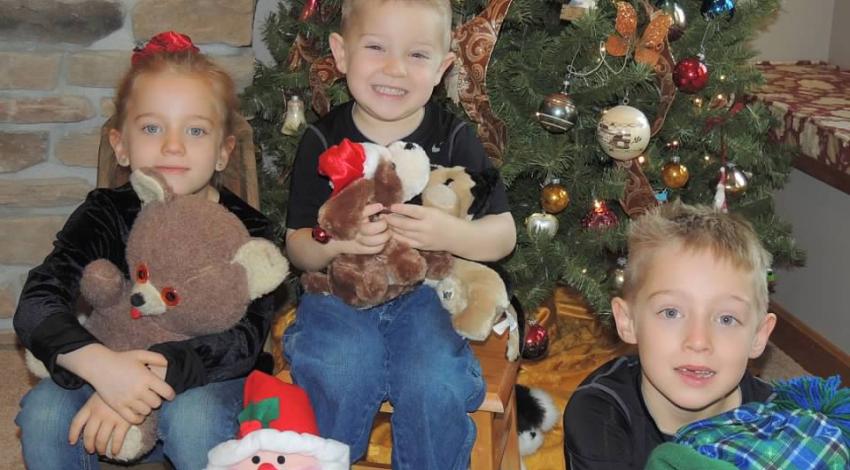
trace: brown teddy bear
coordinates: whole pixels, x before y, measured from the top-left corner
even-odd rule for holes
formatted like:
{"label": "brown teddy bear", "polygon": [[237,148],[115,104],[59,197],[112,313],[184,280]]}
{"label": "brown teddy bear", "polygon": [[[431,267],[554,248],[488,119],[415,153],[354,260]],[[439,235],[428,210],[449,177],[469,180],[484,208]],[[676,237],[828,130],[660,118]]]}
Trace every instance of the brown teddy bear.
{"label": "brown teddy bear", "polygon": [[[361,215],[366,205],[378,202],[385,207],[408,201],[420,193],[428,182],[430,163],[426,153],[418,144],[397,142],[387,147],[368,143],[353,143],[345,138],[340,144],[331,147],[319,157],[319,171],[330,178],[333,189],[332,196],[320,207],[318,215],[318,228],[314,230],[314,238],[321,242],[331,239],[350,240],[356,236]],[[358,308],[368,308],[390,300],[412,289],[426,278],[441,279],[448,274],[452,263],[452,256],[443,252],[428,252],[416,250],[401,242],[391,239],[380,253],[373,255],[341,254],[332,260],[325,272],[306,272],[300,278],[306,292],[335,294],[348,304]]]}
{"label": "brown teddy bear", "polygon": [[[117,267],[107,260],[95,260],[85,267],[80,285],[81,293],[93,309],[83,326],[110,349],[121,351],[147,348],[154,344],[221,332],[233,326],[244,316],[247,306],[252,300],[272,291],[283,281],[289,271],[288,263],[274,244],[268,240],[251,237],[241,221],[224,207],[202,196],[175,196],[163,178],[155,170],[144,169],[131,173],[130,180],[143,205],[129,234],[126,251],[127,264],[131,272],[129,282]],[[121,461],[134,461],[153,448],[156,441],[156,410],[141,424],[130,428],[119,453],[108,457]],[[47,373],[42,364],[28,353],[28,364],[35,375],[46,377]]]}
{"label": "brown teddy bear", "polygon": [[[483,264],[455,257],[449,274],[439,279],[428,278],[425,282],[434,287],[443,305],[451,313],[454,328],[461,335],[471,340],[484,341],[504,312],[506,319],[496,329],[510,328],[507,356],[512,361],[519,356],[519,338],[515,311],[510,308],[510,302],[504,282],[497,272]],[[427,185],[422,194],[422,206],[434,207],[452,215],[469,220],[477,214],[485,214],[489,194],[499,177],[495,170],[482,173],[473,178],[462,166],[449,167],[438,167],[432,171]]]}

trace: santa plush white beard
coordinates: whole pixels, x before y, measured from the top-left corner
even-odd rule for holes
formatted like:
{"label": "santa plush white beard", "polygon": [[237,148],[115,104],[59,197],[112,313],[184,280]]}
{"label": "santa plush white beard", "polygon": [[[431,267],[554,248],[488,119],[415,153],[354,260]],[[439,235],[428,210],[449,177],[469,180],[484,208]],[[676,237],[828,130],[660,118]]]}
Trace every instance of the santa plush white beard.
{"label": "santa plush white beard", "polygon": [[[350,467],[348,446],[332,439],[327,439],[305,433],[299,433],[292,431],[280,431],[273,429],[261,429],[250,433],[241,439],[233,439],[220,444],[209,451],[207,470],[231,470],[246,469],[257,470],[258,463],[251,462],[254,455],[268,456],[258,464],[267,462],[278,467],[265,467],[280,470],[345,470]],[[287,462],[277,464],[276,458],[270,458],[273,455],[308,457],[315,459],[316,464],[312,466],[294,466],[298,462],[308,462],[297,457],[292,460],[293,467]]]}

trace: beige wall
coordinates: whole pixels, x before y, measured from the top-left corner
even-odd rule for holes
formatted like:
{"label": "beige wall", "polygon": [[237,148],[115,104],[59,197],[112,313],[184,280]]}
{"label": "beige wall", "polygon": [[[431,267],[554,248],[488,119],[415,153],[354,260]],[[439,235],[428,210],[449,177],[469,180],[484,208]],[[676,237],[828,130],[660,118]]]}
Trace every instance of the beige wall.
{"label": "beige wall", "polygon": [[[776,17],[753,42],[755,49],[759,51],[758,60],[793,61],[802,59],[827,61],[830,57],[830,43],[833,27],[832,16],[837,4],[842,4],[841,9],[850,10],[850,0],[782,0],[782,9]],[[849,14],[841,28],[846,29],[846,21],[850,20]],[[850,37],[850,33],[844,33],[845,38]]]}
{"label": "beige wall", "polygon": [[850,69],[850,28],[848,28],[848,22],[850,22],[850,0],[836,0],[835,5],[831,35],[829,58],[830,63],[837,65],[845,69]]}

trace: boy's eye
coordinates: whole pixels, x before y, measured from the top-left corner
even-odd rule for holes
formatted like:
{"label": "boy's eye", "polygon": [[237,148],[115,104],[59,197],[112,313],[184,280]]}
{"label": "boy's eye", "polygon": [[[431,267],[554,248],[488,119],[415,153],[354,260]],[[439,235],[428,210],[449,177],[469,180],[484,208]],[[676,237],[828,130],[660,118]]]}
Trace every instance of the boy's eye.
{"label": "boy's eye", "polygon": [[204,128],[196,127],[192,127],[187,130],[188,135],[192,136],[193,137],[199,137],[203,136],[207,134],[207,132]]}
{"label": "boy's eye", "polygon": [[411,54],[411,56],[417,59],[421,59],[425,60],[429,59],[429,58],[428,54],[419,52],[415,52]]}
{"label": "boy's eye", "polygon": [[726,326],[733,326],[741,322],[733,315],[729,314],[724,314],[719,316],[718,321],[721,325]]}
{"label": "boy's eye", "polygon": [[370,45],[366,45],[365,48],[368,49],[376,51],[382,51],[383,49],[383,47],[379,45],[375,44],[368,44]]}
{"label": "boy's eye", "polygon": [[157,134],[161,128],[157,125],[153,124],[148,124],[142,127],[142,131],[147,134]]}
{"label": "boy's eye", "polygon": [[662,309],[659,313],[660,316],[666,319],[672,319],[679,318],[681,315],[679,311],[677,309],[673,308],[664,308],[666,309]]}

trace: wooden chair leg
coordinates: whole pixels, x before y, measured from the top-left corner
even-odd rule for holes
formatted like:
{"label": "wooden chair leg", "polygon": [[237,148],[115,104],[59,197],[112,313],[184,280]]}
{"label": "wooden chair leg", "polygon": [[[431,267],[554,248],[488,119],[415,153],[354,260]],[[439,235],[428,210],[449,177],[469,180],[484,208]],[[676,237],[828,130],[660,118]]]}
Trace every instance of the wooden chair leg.
{"label": "wooden chair leg", "polygon": [[493,451],[494,439],[493,433],[494,429],[494,413],[479,410],[471,414],[477,428],[477,437],[472,450],[470,465],[470,470],[496,470],[496,465]]}
{"label": "wooden chair leg", "polygon": [[516,397],[514,392],[511,396],[505,415],[508,415],[506,425],[508,430],[507,439],[500,467],[500,470],[516,470],[520,469],[521,458],[519,452],[518,433],[516,419]]}

